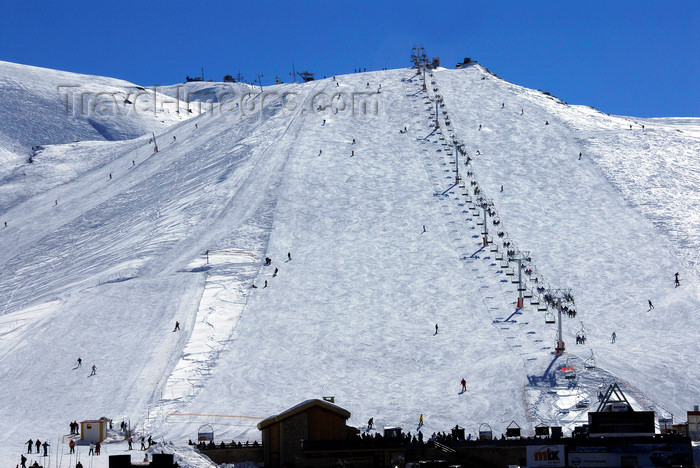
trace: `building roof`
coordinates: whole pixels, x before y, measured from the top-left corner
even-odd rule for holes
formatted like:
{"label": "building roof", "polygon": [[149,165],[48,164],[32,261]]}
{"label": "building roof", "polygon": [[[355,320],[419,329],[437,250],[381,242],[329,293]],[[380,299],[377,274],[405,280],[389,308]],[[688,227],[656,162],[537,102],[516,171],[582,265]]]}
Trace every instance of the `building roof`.
{"label": "building roof", "polygon": [[84,423],[102,423],[106,422],[102,419],[98,419],[100,420],[85,420],[80,422],[81,424]]}
{"label": "building roof", "polygon": [[311,399],[300,403],[275,416],[272,416],[258,423],[257,427],[260,430],[275,423],[291,417],[304,411],[312,407],[317,406],[340,415],[347,419],[350,417],[351,413],[348,411],[335,405],[325,401],[316,399]]}

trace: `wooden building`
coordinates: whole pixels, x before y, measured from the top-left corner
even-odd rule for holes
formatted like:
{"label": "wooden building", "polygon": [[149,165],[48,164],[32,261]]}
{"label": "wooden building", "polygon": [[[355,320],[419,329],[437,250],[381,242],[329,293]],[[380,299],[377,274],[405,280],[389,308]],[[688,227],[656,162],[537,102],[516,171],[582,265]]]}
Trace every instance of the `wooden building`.
{"label": "wooden building", "polygon": [[352,429],[345,425],[351,413],[333,404],[322,400],[312,399],[303,402],[277,415],[268,418],[258,423],[258,428],[262,433],[265,467],[279,467],[287,464],[291,465],[295,463],[297,458],[302,457],[302,441],[314,442],[319,441],[336,441],[347,440]]}

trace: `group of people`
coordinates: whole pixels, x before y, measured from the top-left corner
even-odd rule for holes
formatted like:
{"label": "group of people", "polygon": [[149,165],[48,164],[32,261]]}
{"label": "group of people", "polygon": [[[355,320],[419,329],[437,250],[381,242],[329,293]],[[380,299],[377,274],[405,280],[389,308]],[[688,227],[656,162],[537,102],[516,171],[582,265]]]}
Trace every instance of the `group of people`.
{"label": "group of people", "polygon": [[[272,259],[269,257],[265,257],[265,266],[271,266],[272,264]],[[276,266],[272,275],[274,277],[278,276],[279,270]],[[289,253],[287,254],[288,260],[286,261],[291,261],[292,259],[291,252],[287,252]],[[268,280],[264,280],[264,284],[263,288],[267,288],[268,286]],[[256,289],[259,287],[254,284],[253,282],[252,287],[252,288]]]}
{"label": "group of people", "polygon": [[[259,447],[260,444],[256,441],[252,442],[247,441],[244,443],[240,442],[236,443],[233,439],[230,444],[226,444],[223,440],[220,444],[216,444],[211,440],[208,444],[202,441],[195,446],[200,450],[224,449],[229,448],[240,448]],[[196,445],[190,440],[188,443],[190,445]]]}
{"label": "group of people", "polygon": [[27,442],[27,453],[31,455],[34,445],[36,448],[36,454],[40,454],[41,449],[43,446],[43,456],[48,456],[48,448],[51,445],[46,441],[42,442],[37,438],[35,442],[30,438]]}
{"label": "group of people", "polygon": [[70,434],[79,434],[79,423],[78,425],[77,421],[74,421],[69,423],[70,430]]}
{"label": "group of people", "polygon": [[[96,375],[96,365],[93,363],[91,370],[90,376]],[[77,360],[77,362],[76,369],[82,367],[82,359],[79,357]],[[74,433],[77,433],[77,429],[76,427],[76,432]]]}

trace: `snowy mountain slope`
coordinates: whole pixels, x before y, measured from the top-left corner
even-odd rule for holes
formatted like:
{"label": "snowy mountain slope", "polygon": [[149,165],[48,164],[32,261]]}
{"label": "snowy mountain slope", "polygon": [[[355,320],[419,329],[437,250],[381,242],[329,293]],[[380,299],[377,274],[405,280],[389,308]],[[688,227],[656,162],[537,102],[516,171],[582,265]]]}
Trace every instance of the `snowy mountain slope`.
{"label": "snowy mountain slope", "polygon": [[[650,123],[643,131],[638,123],[629,131],[629,120],[590,112],[585,108],[566,106],[542,94],[510,85],[484,72],[479,66],[453,72],[441,71],[434,73],[454,120],[455,133],[465,136],[475,169],[486,193],[493,196],[506,229],[523,249],[530,250],[540,271],[553,286],[572,288],[590,341],[602,366],[634,384],[673,413],[680,414],[696,399],[698,341],[691,331],[698,323],[696,311],[700,300],[697,280],[698,218],[699,211],[697,159],[692,157],[700,152],[700,139],[677,132],[672,125],[659,128]],[[673,274],[678,271],[685,280],[682,288],[673,288]],[[612,331],[626,338],[613,346],[608,341]],[[572,344],[579,327],[571,324],[568,341]],[[448,75],[461,74],[459,82],[448,79]],[[657,307],[648,312],[647,299]]]}
{"label": "snowy mountain slope", "polygon": [[[593,399],[600,383],[621,380],[636,406],[681,414],[696,398],[698,344],[689,331],[697,327],[698,277],[675,238],[654,227],[660,212],[632,204],[621,186],[639,176],[623,171],[614,179],[600,160],[609,155],[583,145],[623,120],[557,102],[537,92],[510,85],[477,68],[434,73],[456,136],[467,145],[476,179],[486,196],[492,199],[510,240],[531,254],[538,273],[553,287],[571,287],[580,316],[564,321],[569,355],[578,370],[581,395],[556,370],[565,359],[552,359],[553,329],[533,306],[515,311],[516,288],[489,250],[480,250],[479,229],[457,186],[443,141],[449,132],[431,127],[434,92],[424,93],[412,69],[349,75],[305,84],[275,86],[266,111],[259,115],[259,98],[252,98],[240,109],[181,122],[157,133],[158,154],[147,137],[121,142],[86,142],[48,147],[42,162],[26,169],[31,188],[18,177],[0,196],[3,217],[0,289],[0,375],[8,390],[0,411],[0,459],[14,461],[28,438],[57,438],[70,421],[105,415],[179,444],[193,437],[201,423],[213,424],[217,438],[257,439],[256,421],[311,397],[335,395],[339,404],[352,412],[351,423],[360,426],[373,416],[377,425],[400,425],[414,433],[419,414],[425,415],[424,434],[461,424],[474,434],[483,421],[500,433],[514,419],[527,431],[541,420],[569,425],[585,420],[585,411],[572,407],[582,395]],[[649,140],[648,155],[659,158],[681,133],[672,131]],[[347,105],[352,92],[379,103],[378,115]],[[692,179],[692,162],[686,169],[656,178],[667,190],[679,175]],[[588,346],[574,345],[580,318],[586,327]],[[346,104],[323,109],[336,91],[344,93]],[[599,369],[584,371],[581,364],[594,350]],[[680,270],[683,287],[674,290],[671,274]],[[631,154],[615,151],[623,169]],[[469,391],[458,395],[460,378],[466,378]],[[676,203],[666,224],[682,216]],[[617,330],[618,343],[608,344],[611,330]],[[658,308],[646,313],[647,295]],[[78,355],[86,365],[73,370]],[[685,134],[684,146],[698,144]],[[94,361],[98,375],[87,377]]]}
{"label": "snowy mountain slope", "polygon": [[[25,161],[30,154],[31,147],[87,140],[121,140],[130,139],[165,127],[187,117],[176,113],[174,101],[150,90],[122,80],[52,70],[0,61],[0,122],[0,177],[5,176],[8,170]],[[155,100],[157,112],[153,112]]]}

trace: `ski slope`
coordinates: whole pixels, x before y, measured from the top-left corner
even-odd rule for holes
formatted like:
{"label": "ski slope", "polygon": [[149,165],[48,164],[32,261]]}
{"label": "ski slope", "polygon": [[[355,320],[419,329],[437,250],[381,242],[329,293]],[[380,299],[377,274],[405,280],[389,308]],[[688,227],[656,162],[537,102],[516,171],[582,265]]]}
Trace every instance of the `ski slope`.
{"label": "ski slope", "polygon": [[0,122],[0,178],[6,176],[8,171],[25,162],[32,152],[33,147],[88,140],[101,140],[114,141],[134,138],[155,130],[163,129],[176,122],[186,119],[188,115],[178,113],[174,99],[160,93],[158,88],[146,88],[121,80],[52,70],[0,61]]}
{"label": "ski slope", "polygon": [[[486,422],[499,435],[513,419],[529,434],[539,422],[572,426],[586,420],[586,411],[575,404],[585,398],[595,402],[599,386],[618,381],[636,406],[679,418],[698,400],[698,262],[700,124],[697,119],[638,119],[610,116],[505,82],[477,65],[458,70],[435,70],[422,91],[422,77],[409,69],[362,73],[301,84],[278,85],[257,96],[238,83],[227,103],[187,120],[181,116],[156,130],[157,154],[148,131],[129,139],[73,142],[65,129],[32,164],[21,164],[0,184],[0,378],[6,383],[0,415],[0,459],[15,464],[29,437],[55,441],[66,433],[69,421],[107,416],[174,445],[168,447],[190,466],[208,466],[184,445],[203,423],[213,425],[216,439],[259,440],[256,422],[304,400],[329,395],[352,413],[350,424],[362,427],[371,416],[377,426],[398,425],[413,433],[423,413],[425,435],[459,425],[473,434]],[[563,320],[567,354],[554,358],[554,328],[532,304],[516,311],[517,288],[489,248],[482,250],[480,229],[464,195],[473,180],[492,203],[509,241],[532,257],[531,266],[545,286],[572,290],[578,315]],[[454,155],[447,154],[454,134],[472,161],[458,160],[466,189],[454,185]],[[28,80],[32,69],[12,65],[15,84]],[[568,361],[578,372],[573,382],[557,370]],[[67,444],[53,442],[54,464],[68,451]],[[126,446],[117,442],[104,446],[107,454],[121,453]],[[199,91],[221,103],[218,86]],[[588,338],[585,345],[574,344],[582,325]],[[582,363],[594,353],[597,368],[585,369]],[[437,98],[442,98],[436,130],[434,110]],[[673,288],[674,272],[680,272],[681,288]],[[21,133],[13,122],[0,132]],[[460,395],[460,379],[466,378],[468,391]],[[93,463],[106,466],[107,456]]]}

